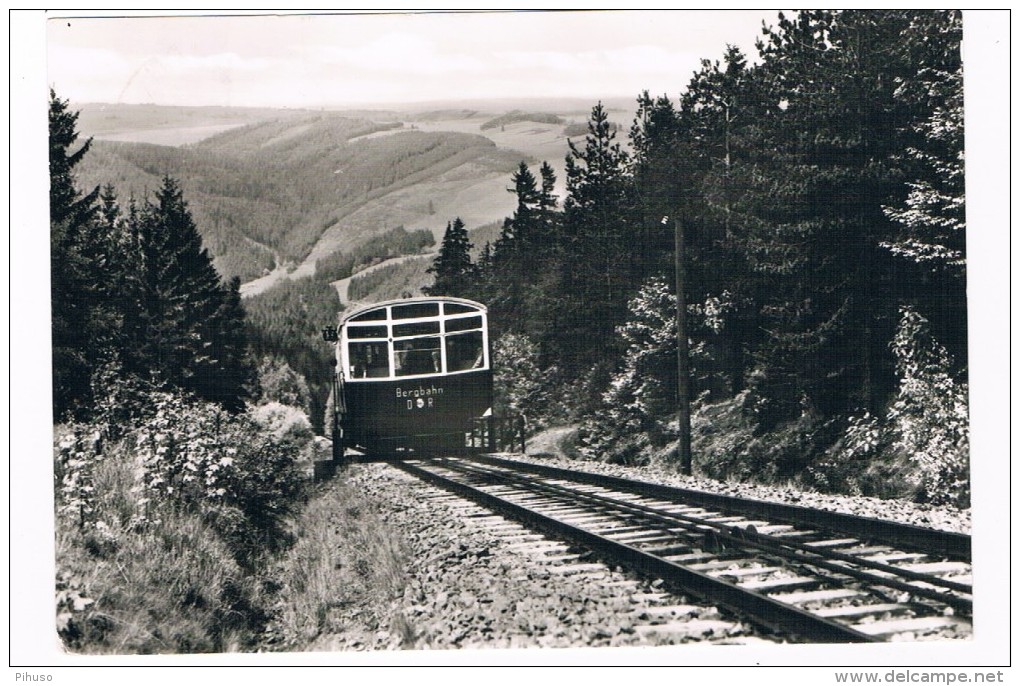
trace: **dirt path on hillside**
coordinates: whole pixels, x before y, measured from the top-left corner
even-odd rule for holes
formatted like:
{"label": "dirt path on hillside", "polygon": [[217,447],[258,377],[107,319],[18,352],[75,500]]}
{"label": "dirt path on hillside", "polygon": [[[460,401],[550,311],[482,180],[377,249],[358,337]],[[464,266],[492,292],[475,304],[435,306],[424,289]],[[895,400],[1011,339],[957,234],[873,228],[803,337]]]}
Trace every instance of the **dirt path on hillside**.
{"label": "dirt path on hillside", "polygon": [[377,270],[388,266],[405,262],[411,259],[434,258],[437,253],[424,253],[422,254],[404,255],[386,260],[365,269],[347,278],[332,282],[337,291],[341,301],[349,306],[358,304],[349,302],[348,293],[351,280],[357,277],[368,274]]}
{"label": "dirt path on hillside", "polygon": [[250,297],[263,292],[284,278],[288,278],[288,267],[283,262],[279,253],[271,247],[249,237],[245,236],[245,240],[251,244],[268,251],[273,255],[274,269],[270,272],[254,280],[241,284],[239,291],[242,298]]}

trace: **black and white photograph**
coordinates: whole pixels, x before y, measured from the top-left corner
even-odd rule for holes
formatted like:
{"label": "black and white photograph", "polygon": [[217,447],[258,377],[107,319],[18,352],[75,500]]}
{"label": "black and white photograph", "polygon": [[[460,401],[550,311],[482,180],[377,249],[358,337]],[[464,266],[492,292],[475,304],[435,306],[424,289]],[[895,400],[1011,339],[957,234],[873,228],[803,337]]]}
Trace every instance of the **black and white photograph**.
{"label": "black and white photograph", "polygon": [[[790,683],[1002,682],[1010,661],[1009,398],[1009,12],[948,10],[756,10],[227,12],[34,12],[20,20],[43,60],[40,70],[12,65],[12,251],[11,679],[56,682],[83,666],[107,668],[86,678],[147,678],[129,667],[675,666],[703,679],[772,679]],[[18,121],[36,144],[20,152]]]}

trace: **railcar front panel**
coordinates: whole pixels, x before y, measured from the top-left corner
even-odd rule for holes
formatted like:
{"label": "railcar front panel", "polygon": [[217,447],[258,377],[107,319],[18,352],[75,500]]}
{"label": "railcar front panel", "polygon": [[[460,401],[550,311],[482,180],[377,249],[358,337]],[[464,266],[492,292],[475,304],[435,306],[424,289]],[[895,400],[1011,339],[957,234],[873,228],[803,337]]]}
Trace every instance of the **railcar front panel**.
{"label": "railcar front panel", "polygon": [[464,447],[465,434],[471,430],[473,420],[487,411],[491,404],[492,378],[489,369],[452,375],[410,379],[369,382],[347,381],[344,387],[347,411],[342,423],[348,444],[374,449],[442,447],[451,448]]}
{"label": "railcar front panel", "polygon": [[412,298],[381,303],[350,312],[341,322],[337,339],[337,377],[344,408],[337,415],[344,445],[375,450],[445,448],[465,447],[465,434],[470,431],[476,418],[491,413],[492,387],[486,307],[460,298]]}

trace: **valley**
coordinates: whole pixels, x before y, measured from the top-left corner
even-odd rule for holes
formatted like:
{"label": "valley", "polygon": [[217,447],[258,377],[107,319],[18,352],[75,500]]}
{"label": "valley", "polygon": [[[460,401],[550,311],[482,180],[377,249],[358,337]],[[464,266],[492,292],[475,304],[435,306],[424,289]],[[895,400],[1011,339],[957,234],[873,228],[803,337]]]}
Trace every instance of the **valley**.
{"label": "valley", "polygon": [[[511,175],[522,159],[535,169],[545,160],[557,171],[557,194],[564,196],[564,158],[568,150],[567,131],[582,131],[589,114],[575,103],[527,103],[524,110],[502,102],[490,109],[450,107],[425,111],[374,110],[330,111],[99,105],[79,105],[82,135],[94,137],[92,150],[81,166],[81,187],[112,184],[122,205],[145,198],[166,174],[179,180],[204,241],[223,276],[240,276],[244,298],[260,293],[283,280],[312,276],[318,259],[356,249],[366,241],[396,227],[431,230],[438,246],[448,222],[459,216],[470,230],[500,222],[514,211],[515,198],[509,191]],[[630,124],[630,110],[618,109],[613,114],[622,134]]]}

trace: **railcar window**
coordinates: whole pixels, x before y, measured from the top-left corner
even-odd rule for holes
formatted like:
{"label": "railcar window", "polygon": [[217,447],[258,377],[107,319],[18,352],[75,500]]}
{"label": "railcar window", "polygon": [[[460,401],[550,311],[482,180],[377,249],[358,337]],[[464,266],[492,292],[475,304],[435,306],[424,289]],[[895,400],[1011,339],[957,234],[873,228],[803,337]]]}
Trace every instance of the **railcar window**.
{"label": "railcar window", "polygon": [[469,313],[478,311],[476,307],[455,303],[451,303],[444,303],[444,313],[447,315]]}
{"label": "railcar window", "polygon": [[421,335],[440,334],[440,325],[438,320],[434,321],[417,322],[404,324],[395,324],[393,327],[393,333],[394,337],[414,336]]}
{"label": "railcar window", "polygon": [[394,359],[396,376],[404,376],[422,374],[433,374],[442,372],[440,337],[425,337],[394,342],[395,352]]}
{"label": "railcar window", "polygon": [[446,336],[447,369],[451,372],[468,370],[482,367],[484,363],[483,350],[483,339],[481,330],[468,333]]}
{"label": "railcar window", "polygon": [[392,315],[393,319],[406,319],[430,317],[435,317],[439,315],[439,303],[430,302],[424,303],[416,303],[405,305],[394,306],[392,309]]}
{"label": "railcar window", "polygon": [[350,378],[376,378],[389,377],[388,344],[383,342],[375,343],[366,343],[358,342],[349,344]]}
{"label": "railcar window", "polygon": [[387,328],[384,324],[383,326],[352,326],[348,327],[348,339],[376,339],[378,338],[387,339]]}
{"label": "railcar window", "polygon": [[386,308],[381,309],[378,309],[369,311],[351,318],[349,321],[354,322],[387,320]]}
{"label": "railcar window", "polygon": [[482,328],[482,320],[481,316],[474,316],[447,320],[446,325],[446,332],[464,331]]}

